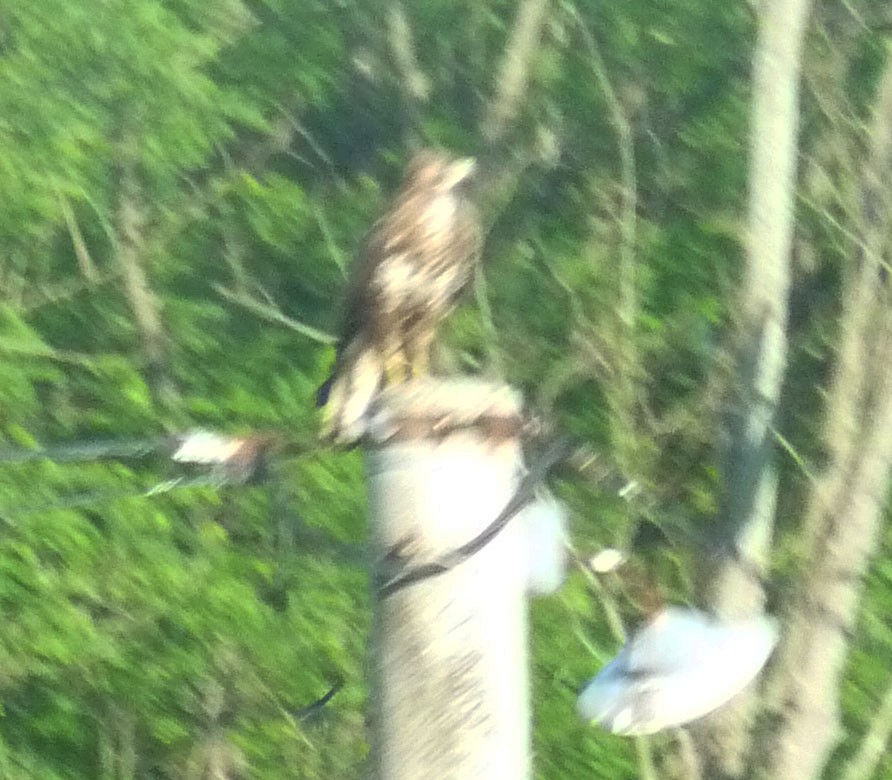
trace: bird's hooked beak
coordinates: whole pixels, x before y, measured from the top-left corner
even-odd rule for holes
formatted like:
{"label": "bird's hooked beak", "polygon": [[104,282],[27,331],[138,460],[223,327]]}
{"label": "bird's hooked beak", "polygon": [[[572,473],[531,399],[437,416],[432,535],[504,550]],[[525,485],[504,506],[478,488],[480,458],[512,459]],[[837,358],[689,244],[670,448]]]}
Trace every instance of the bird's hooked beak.
{"label": "bird's hooked beak", "polygon": [[456,186],[470,176],[474,171],[476,167],[476,160],[470,157],[463,158],[451,163],[445,177],[445,185],[450,189]]}

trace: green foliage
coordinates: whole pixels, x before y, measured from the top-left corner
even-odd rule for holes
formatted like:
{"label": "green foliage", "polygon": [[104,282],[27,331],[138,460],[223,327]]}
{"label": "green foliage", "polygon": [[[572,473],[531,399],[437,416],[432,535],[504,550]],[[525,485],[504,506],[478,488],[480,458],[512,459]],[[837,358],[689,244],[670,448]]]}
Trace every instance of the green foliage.
{"label": "green foliage", "polygon": [[[472,154],[518,5],[504,0],[406,3],[417,62],[430,91],[413,116],[392,56],[383,4],[375,0],[27,0],[0,11],[0,446],[34,449],[45,442],[153,436],[195,425],[234,432],[275,431],[290,443],[266,485],[137,496],[172,475],[169,466],[149,458],[118,463],[0,463],[0,777],[41,779],[202,777],[212,757],[249,778],[345,778],[359,775],[366,750],[364,661],[370,608],[364,571],[365,499],[359,455],[317,450],[314,396],[334,357],[324,335],[335,331],[348,260],[392,189],[406,158],[406,132]],[[663,3],[553,2],[505,158],[527,163],[490,214],[482,285],[445,328],[446,365],[507,378],[538,409],[635,477],[645,498],[621,502],[607,484],[568,478],[557,487],[573,514],[573,540],[581,554],[628,541],[642,517],[688,542],[714,522],[721,490],[716,454],[721,407],[732,395],[723,365],[740,267],[746,191],[747,80],[754,25],[746,5],[684,0]],[[539,778],[637,777],[635,748],[575,720],[575,688],[617,650],[600,591],[577,571],[558,596],[535,603],[532,620],[536,771]],[[791,327],[790,398],[781,425],[806,462],[819,455],[817,422],[835,326],[839,287],[852,242],[808,191],[801,206],[802,231],[819,250]],[[877,564],[846,686],[844,758],[853,752],[887,676],[884,663],[892,637],[876,615],[888,613],[889,571]],[[885,34],[867,29],[846,39],[848,115],[862,122],[882,63]],[[123,240],[132,240],[157,309],[168,390],[162,391],[120,256]],[[658,564],[670,599],[692,600],[693,552],[669,551]],[[795,515],[806,481],[800,463],[785,463],[782,515]],[[345,685],[316,721],[297,713],[340,680]],[[821,106],[809,99],[804,122],[808,143],[821,134]],[[830,165],[823,186],[844,202],[845,177]],[[631,257],[634,301],[623,300],[623,257]],[[815,74],[836,39],[812,41]],[[128,204],[138,212],[136,237],[126,235],[122,213]],[[634,598],[615,592],[618,609],[634,612]],[[787,568],[795,556],[784,546],[778,564]]]}

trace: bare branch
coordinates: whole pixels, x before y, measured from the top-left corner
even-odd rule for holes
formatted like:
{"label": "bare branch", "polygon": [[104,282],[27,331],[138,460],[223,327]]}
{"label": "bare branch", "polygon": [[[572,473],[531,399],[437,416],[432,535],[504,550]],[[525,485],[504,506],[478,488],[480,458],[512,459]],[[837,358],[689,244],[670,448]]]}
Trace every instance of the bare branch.
{"label": "bare branch", "polygon": [[304,140],[310,149],[324,165],[332,179],[342,186],[343,181],[333,161],[316,137],[301,123],[298,120],[293,111],[289,111],[286,106],[280,104],[279,109],[290,124],[294,132]]}
{"label": "bare branch", "polygon": [[[728,464],[726,510],[727,535],[731,545],[722,570],[714,575],[712,603],[719,609],[749,612],[761,606],[761,589],[754,581],[750,587],[740,580],[734,562],[740,553],[757,561],[764,557],[773,520],[776,476],[772,456],[772,424],[780,393],[786,359],[786,327],[789,287],[797,156],[799,81],[802,42],[812,0],[769,0],[762,5],[759,36],[754,64],[749,206],[745,274],[739,298],[740,319],[737,364],[742,406],[733,422]],[[758,546],[745,549],[751,541]]]}
{"label": "bare branch", "polygon": [[222,253],[223,258],[230,270],[237,294],[242,295],[246,294],[249,287],[249,276],[243,261],[245,252],[244,243],[236,233],[236,229],[230,222],[224,222],[221,228],[223,243]]}
{"label": "bare branch", "polygon": [[387,14],[387,21],[389,36],[388,42],[395,62],[398,68],[401,79],[401,84],[407,97],[414,103],[423,103],[427,101],[430,91],[430,80],[420,69],[417,59],[410,25],[403,5],[399,0],[395,0],[389,6]]}
{"label": "bare branch", "polygon": [[[870,152],[861,172],[862,193],[859,199],[858,229],[856,246],[858,251],[857,275],[852,281],[846,293],[837,358],[828,398],[823,440],[832,458],[844,460],[858,444],[852,433],[857,429],[871,378],[865,374],[865,364],[875,361],[875,355],[870,355],[871,334],[875,332],[881,271],[885,266],[883,250],[887,242],[890,222],[890,193],[885,181],[892,166],[892,56],[886,64],[878,89],[870,132]],[[806,527],[807,542],[812,542],[819,529]]]}
{"label": "bare branch", "polygon": [[538,49],[539,39],[550,0],[524,0],[520,6],[499,67],[495,85],[495,94],[488,105],[481,127],[483,138],[492,146],[501,141],[511,127],[518,113],[525,94],[532,62]]}
{"label": "bare branch", "polygon": [[318,204],[314,204],[313,211],[314,217],[322,235],[325,247],[343,276],[347,277],[350,260],[350,256],[338,246],[332,235],[328,221],[323,209],[319,208]]}
{"label": "bare branch", "polygon": [[[616,392],[612,393],[614,409],[623,434],[617,437],[617,442],[632,441],[636,426],[635,421],[640,369],[634,338],[637,314],[636,253],[637,236],[637,180],[633,132],[631,124],[612,84],[595,38],[578,15],[577,22],[588,49],[593,74],[604,94],[609,110],[610,120],[617,135],[617,146],[620,162],[620,210],[617,218],[620,236],[619,255],[619,292],[618,317],[619,368]],[[629,452],[619,454],[624,466],[628,467]]]}
{"label": "bare branch", "polygon": [[20,304],[16,307],[18,311],[25,313],[33,312],[45,306],[51,306],[71,299],[85,292],[94,292],[97,288],[115,281],[122,276],[120,269],[115,269],[109,272],[98,275],[93,281],[85,281],[77,279],[68,279],[57,284],[31,287],[24,291]]}
{"label": "bare branch", "polygon": [[286,327],[297,332],[318,343],[330,346],[338,341],[336,337],[289,317],[269,301],[265,302],[250,296],[246,293],[230,290],[218,284],[214,284],[213,289],[224,298],[240,306],[263,319]]}
{"label": "bare branch", "polygon": [[631,124],[611,83],[605,66],[594,38],[584,29],[592,61],[592,69],[604,93],[610,112],[610,117],[617,136],[617,147],[620,159],[621,189],[622,204],[619,224],[621,236],[620,251],[620,317],[624,327],[633,333],[637,307],[635,286],[635,260],[637,217],[637,190],[634,142]]}
{"label": "bare branch", "polygon": [[[121,271],[125,295],[132,312],[142,345],[142,350],[149,374],[149,382],[158,400],[166,404],[175,397],[175,390],[168,372],[167,359],[167,337],[161,321],[161,302],[150,285],[145,266],[147,255],[144,238],[145,216],[140,199],[140,187],[129,150],[124,148],[119,186],[115,248],[115,261]],[[123,146],[129,144],[129,139],[125,139]]]}
{"label": "bare branch", "polygon": [[66,198],[60,193],[58,197],[61,211],[67,227],[82,275],[90,282],[96,281],[98,274],[73,212]]}

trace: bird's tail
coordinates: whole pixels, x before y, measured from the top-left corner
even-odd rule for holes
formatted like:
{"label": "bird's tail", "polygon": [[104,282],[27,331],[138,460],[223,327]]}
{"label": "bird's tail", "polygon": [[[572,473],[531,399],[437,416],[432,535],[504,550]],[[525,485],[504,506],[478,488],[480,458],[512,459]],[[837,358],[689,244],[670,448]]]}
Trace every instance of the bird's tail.
{"label": "bird's tail", "polygon": [[384,383],[385,375],[385,362],[379,351],[360,338],[348,344],[338,355],[332,375],[317,391],[317,406],[323,407],[322,437],[339,444],[350,444],[359,441],[366,431],[369,411],[374,400]]}

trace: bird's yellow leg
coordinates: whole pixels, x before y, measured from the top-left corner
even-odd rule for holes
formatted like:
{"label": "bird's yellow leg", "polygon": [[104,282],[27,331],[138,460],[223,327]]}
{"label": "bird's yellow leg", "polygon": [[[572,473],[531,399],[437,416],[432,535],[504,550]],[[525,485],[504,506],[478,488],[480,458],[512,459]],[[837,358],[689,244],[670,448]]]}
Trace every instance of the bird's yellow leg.
{"label": "bird's yellow leg", "polygon": [[431,350],[434,337],[434,332],[414,335],[407,338],[388,354],[392,355],[387,361],[385,372],[386,383],[390,385],[404,382],[429,374],[431,359]]}
{"label": "bird's yellow leg", "polygon": [[415,378],[426,375],[430,373],[432,343],[433,343],[434,333],[430,332],[425,334],[416,340],[411,346],[407,345],[406,353],[408,378]]}
{"label": "bird's yellow leg", "polygon": [[429,373],[430,365],[430,355],[428,350],[422,350],[419,354],[415,356],[413,361],[408,366],[408,372],[410,377],[416,377],[423,376]]}
{"label": "bird's yellow leg", "polygon": [[385,382],[389,385],[402,383],[411,377],[412,373],[410,364],[405,355],[402,351],[398,351],[393,358],[387,361],[385,369]]}

